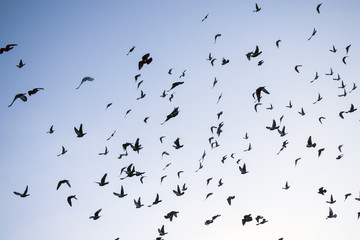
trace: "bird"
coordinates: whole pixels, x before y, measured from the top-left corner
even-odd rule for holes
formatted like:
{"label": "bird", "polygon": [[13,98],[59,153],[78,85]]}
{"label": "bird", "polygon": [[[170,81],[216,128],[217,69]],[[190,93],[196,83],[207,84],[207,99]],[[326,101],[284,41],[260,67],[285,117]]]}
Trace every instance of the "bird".
{"label": "bird", "polygon": [[344,202],[349,196],[353,195],[351,193],[347,193],[346,195],[345,193],[345,197]]}
{"label": "bird", "polygon": [[82,84],[87,81],[92,81],[95,79],[93,78],[88,76],[86,77],[85,77],[82,79],[80,85],[75,89],[79,89]]}
{"label": "bird", "polygon": [[320,116],[322,117],[318,117],[320,118],[318,119],[321,124],[322,124],[322,120],[327,118]]}
{"label": "bird", "polygon": [[25,65],[22,60],[23,59],[20,59],[19,64],[17,66],[18,68],[22,68],[24,65],[25,67]]}
{"label": "bird", "polygon": [[134,199],[134,203],[137,209],[138,208],[142,208],[140,207],[144,206],[141,202],[141,197],[139,197],[137,201]]}
{"label": "bird", "polygon": [[20,94],[16,94],[13,100],[10,105],[7,106],[10,107],[11,107],[15,101],[16,100],[19,98],[24,102],[28,101],[27,100],[26,93],[18,93]]}
{"label": "bird", "polygon": [[316,32],[317,34],[317,31],[314,27],[312,34],[308,39],[309,40],[311,40],[312,37],[315,36]]}
{"label": "bird", "polygon": [[89,219],[97,220],[98,219],[101,217],[99,214],[102,210],[103,209],[101,209],[97,210],[94,214],[95,215],[90,216]]}
{"label": "bird", "polygon": [[247,214],[249,215],[244,215],[243,219],[242,220],[242,225],[245,225],[247,221],[248,222],[251,222],[253,220],[251,216],[251,214]]}
{"label": "bird", "polygon": [[144,64],[148,64],[147,65],[151,63],[153,60],[151,56],[150,58],[150,53],[146,53],[148,54],[143,55],[141,60],[138,63],[138,69],[141,70]]}
{"label": "bird", "polygon": [[116,132],[116,130],[105,140],[109,141],[113,136],[114,138],[114,136]]}
{"label": "bird", "polygon": [[104,186],[110,183],[108,182],[106,182],[107,173],[105,173],[101,179],[100,182],[94,182],[96,183],[100,186]]}
{"label": "bird", "polygon": [[322,153],[325,149],[326,148],[320,148],[322,149],[318,149],[318,157],[320,157]]}
{"label": "bird", "polygon": [[336,53],[337,50],[333,44],[332,49],[328,50],[331,52]]}
{"label": "bird", "polygon": [[167,92],[169,92],[176,87],[184,83],[183,81],[181,82],[177,82],[173,83],[171,87]]}
{"label": "bird", "polygon": [[177,214],[180,212],[176,211],[172,211],[168,213],[163,217],[166,219],[170,219],[168,220],[172,221],[174,217],[177,217]]}
{"label": "bird", "polygon": [[337,214],[334,214],[332,209],[331,208],[330,206],[329,209],[329,214],[326,219],[331,218],[336,218],[337,216]]}
{"label": "bird", "polygon": [[329,76],[333,75],[333,71],[331,67],[330,69],[330,73],[325,73],[325,75]]}
{"label": "bird", "polygon": [[159,203],[163,201],[161,199],[160,201],[159,194],[157,194],[155,199],[153,203],[150,205],[147,206],[150,207]]}
{"label": "bird", "polygon": [[179,171],[178,170],[177,175],[180,180],[180,174],[181,174],[185,171]]}
{"label": "bird", "polygon": [[180,185],[177,185],[177,189],[175,190],[173,190],[173,191],[176,196],[180,196],[184,194],[183,190],[182,192],[181,190],[179,186]]}
{"label": "bird", "polygon": [[139,100],[145,97],[147,95],[144,93],[143,92],[141,89],[141,93],[140,97],[137,98],[137,100]]}
{"label": "bird", "polygon": [[33,88],[33,89],[28,91],[29,96],[30,96],[36,93],[41,90],[44,90],[44,88]]}
{"label": "bird", "polygon": [[134,52],[132,51],[136,48],[135,47],[134,45],[133,47],[131,47],[126,55],[128,55],[132,52]]}
{"label": "bird", "polygon": [[166,122],[172,118],[176,117],[178,115],[179,111],[179,107],[175,107],[173,111],[169,114],[167,116],[165,120],[161,125],[162,125]]}
{"label": "bird", "polygon": [[0,54],[4,53],[2,52],[7,52],[11,50],[12,49],[14,49],[12,48],[18,45],[16,44],[7,44],[4,48],[0,48]]}
{"label": "bird", "polygon": [[62,147],[62,152],[56,156],[58,156],[58,157],[65,154],[67,151],[63,145]]}
{"label": "bird", "polygon": [[216,78],[216,76],[214,79],[212,88],[214,88],[218,81]]}
{"label": "bird", "polygon": [[67,197],[67,201],[70,206],[71,208],[72,206],[72,199],[78,200],[76,197],[76,195],[71,195]]}
{"label": "bird", "polygon": [[228,64],[230,60],[229,59],[225,59],[223,56],[222,61],[222,65],[224,65]]}
{"label": "bird", "polygon": [[273,118],[272,125],[270,126],[266,126],[266,128],[272,131],[277,129],[280,127],[278,126],[277,126],[276,122]]}
{"label": "bird", "polygon": [[80,138],[84,136],[85,135],[87,134],[83,132],[83,130],[82,126],[83,126],[81,123],[79,128],[78,130],[75,126],[74,129],[74,130],[78,138]]}
{"label": "bird", "polygon": [[320,13],[320,6],[324,3],[321,3],[317,5],[316,10],[318,13],[319,15]]}
{"label": "bird", "polygon": [[212,193],[208,193],[205,198],[206,201],[208,198],[209,197],[214,194]]}
{"label": "bird", "polygon": [[171,68],[168,70],[168,74],[171,75],[172,73],[173,68]]}
{"label": "bird", "polygon": [[295,160],[295,167],[300,159],[301,161],[301,157],[297,158]]}
{"label": "bird", "polygon": [[54,128],[52,124],[49,130],[49,131],[46,132],[50,134],[54,133]]}
{"label": "bird", "polygon": [[327,191],[324,187],[320,187],[318,191],[318,194],[325,195],[325,194]]}
{"label": "bird", "polygon": [[308,138],[306,147],[311,148],[311,147],[315,148],[316,147],[316,143],[312,143],[312,140],[310,135],[309,138]]}
{"label": "bird", "polygon": [[124,117],[125,117],[130,113],[132,109],[128,109],[126,112]]}
{"label": "bird", "polygon": [[159,139],[162,144],[163,142],[163,138],[164,140],[165,136],[161,136]]}
{"label": "bird", "polygon": [[14,191],[13,193],[16,195],[20,196],[22,198],[28,197],[30,194],[28,194],[28,187],[27,185],[23,193],[21,193]]}
{"label": "bird", "polygon": [[345,61],[348,56],[344,56],[342,59],[342,62],[346,65],[347,64],[346,61]]}
{"label": "bird", "polygon": [[167,233],[166,231],[165,233],[164,226],[163,224],[162,227],[159,229],[158,230],[159,235],[162,236],[166,235]]}
{"label": "bird", "polygon": [[337,201],[333,199],[333,195],[331,193],[330,200],[331,201],[326,201],[326,203],[333,204]]}
{"label": "bird", "polygon": [[105,109],[106,111],[112,104],[112,103],[108,103]]}
{"label": "bird", "polygon": [[347,55],[351,46],[351,44],[347,46],[346,49],[346,53]]}
{"label": "bird", "polygon": [[258,6],[257,2],[255,5],[255,10],[252,11],[254,12],[258,12],[262,9]]}
{"label": "bird", "polygon": [[322,98],[320,94],[321,93],[318,93],[318,97],[316,101],[312,103],[315,104],[320,101],[322,100]]}
{"label": "bird", "polygon": [[139,152],[142,148],[141,144],[139,142],[139,138],[137,138],[134,145],[130,144],[132,145],[130,145],[134,152],[135,150],[138,154]]}
{"label": "bird", "polygon": [[299,72],[299,67],[302,67],[302,65],[297,65],[295,66],[295,70],[298,74]]}
{"label": "bird", "polygon": [[289,184],[288,186],[288,181],[286,181],[285,187],[281,188],[285,190],[286,190],[290,188]]}
{"label": "bird", "polygon": [[206,180],[207,184],[205,185],[209,186],[208,185],[213,178],[211,178],[213,177],[209,178]]}
{"label": "bird", "polygon": [[135,80],[135,84],[136,83],[138,79],[141,75],[142,74],[138,74],[134,76]]}
{"label": "bird", "polygon": [[215,44],[217,39],[217,38],[221,36],[221,34],[219,33],[215,35],[214,40],[215,38]]}
{"label": "bird", "polygon": [[248,173],[247,168],[246,170],[246,165],[244,162],[243,167],[239,166],[239,171],[240,169],[241,174],[245,174]]}
{"label": "bird", "polygon": [[180,140],[178,137],[174,142],[173,148],[174,146],[175,149],[179,149],[183,147],[184,146],[180,144]]}
{"label": "bird", "polygon": [[201,21],[203,22],[204,21],[208,18],[209,14],[208,12],[203,19]]}
{"label": "bird", "polygon": [[279,43],[282,41],[280,39],[276,41],[276,47],[279,48]]}
{"label": "bird", "polygon": [[222,186],[223,184],[222,179],[221,177],[218,183],[218,187]]}
{"label": "bird", "polygon": [[235,199],[235,196],[229,196],[227,199],[228,204],[231,206],[232,200]]}
{"label": "bird", "polygon": [[160,180],[160,185],[167,176],[168,175],[166,175],[165,175],[161,177]]}
{"label": "bird", "polygon": [[106,145],[105,147],[105,151],[98,154],[101,155],[107,155],[109,151],[108,150]]}
{"label": "bird", "polygon": [[147,124],[147,122],[149,118],[150,117],[145,117],[143,121],[145,121],[143,122]]}
{"label": "bird", "polygon": [[[261,95],[261,93],[270,94],[269,91],[264,87],[266,86],[262,86],[262,87],[257,88],[255,92],[256,98],[256,99],[259,103],[262,96]],[[253,95],[254,97],[254,94]]]}
{"label": "bird", "polygon": [[128,195],[124,193],[124,189],[122,185],[121,186],[120,193],[114,192],[112,193],[119,198],[122,198]]}
{"label": "bird", "polygon": [[301,111],[297,112],[301,115],[304,116],[305,114],[303,107],[302,106]]}
{"label": "bird", "polygon": [[62,184],[67,184],[70,189],[71,187],[71,186],[69,182],[69,180],[63,179],[65,180],[61,180],[58,182],[56,190],[58,190]]}

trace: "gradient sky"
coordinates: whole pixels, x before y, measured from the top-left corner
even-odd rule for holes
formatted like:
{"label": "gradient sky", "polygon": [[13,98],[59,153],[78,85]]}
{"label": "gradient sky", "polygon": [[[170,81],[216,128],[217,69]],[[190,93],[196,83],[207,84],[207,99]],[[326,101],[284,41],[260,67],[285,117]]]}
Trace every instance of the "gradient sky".
{"label": "gradient sky", "polygon": [[[0,55],[0,174],[1,226],[0,239],[124,239],[156,239],[159,235],[157,229],[164,225],[168,240],[193,239],[219,239],[276,240],[282,237],[287,240],[314,239],[358,239],[360,229],[357,217],[360,207],[359,168],[360,117],[358,111],[339,117],[339,111],[349,111],[351,104],[359,108],[359,89],[350,92],[354,84],[359,85],[360,66],[358,21],[360,2],[353,0],[324,0],[318,15],[316,8],[320,1],[281,0],[257,2],[261,10],[255,13],[255,1],[217,1],[213,0],[185,1],[5,1],[1,5],[0,25],[1,29],[0,48],[12,43],[18,44],[13,49]],[[146,176],[142,185],[137,177],[120,180],[120,169],[132,163]],[[138,137],[143,148],[138,154],[130,149],[126,157],[118,160],[124,142],[135,142]],[[281,137],[277,132],[266,129],[275,119],[278,124],[281,116],[288,135]],[[257,226],[255,219],[243,226],[241,220],[245,214],[262,215],[269,222]],[[271,94],[264,94],[256,113],[252,93],[263,85]],[[38,87],[45,88],[22,102],[19,98],[8,108],[15,95]],[[139,71],[138,63],[147,52],[154,60]],[[258,45],[262,55],[249,60],[245,56]],[[183,196],[177,197],[172,191],[185,183],[188,189]],[[180,107],[178,116],[161,125],[174,107]],[[210,127],[224,123],[222,135],[211,134]],[[165,99],[159,96],[177,81],[185,82],[169,92]],[[87,134],[82,138],[77,138],[73,128],[81,125]],[[178,217],[171,222],[163,217],[172,210],[179,211]],[[12,192],[23,192],[28,184],[30,196],[21,199]],[[96,184],[106,172],[109,184],[102,188]],[[121,184],[128,195],[121,200],[112,194],[120,191]],[[71,188],[64,185],[56,191],[57,182],[63,179],[70,180]],[[211,149],[208,139],[214,135],[220,147]],[[93,222],[89,217],[101,208],[101,218]],[[172,145],[177,137],[185,147],[176,150]],[[71,194],[78,196],[71,208],[66,200]],[[145,206],[136,210],[133,200],[140,198]],[[315,148],[306,148],[308,136],[317,144]],[[217,214],[222,215],[208,226],[203,223]],[[249,173],[242,176],[239,169],[245,162]],[[330,207],[339,217],[327,220]],[[94,78],[77,89],[82,79],[87,76]],[[205,150],[203,168],[197,172],[199,161]],[[158,193],[162,202],[149,208]],[[212,66],[207,60],[209,53],[217,59]],[[317,193],[320,187],[326,187],[327,193],[323,196]],[[230,207],[226,200],[227,196],[236,196]],[[341,81],[345,83],[346,97],[337,97],[343,93]],[[285,139],[290,143],[277,155]],[[26,65],[20,69],[16,67],[21,58]],[[63,145],[69,151],[58,157]],[[319,92],[324,99],[314,105]],[[105,156],[99,155],[107,146],[109,153]],[[328,204],[331,193],[337,203]],[[220,65],[223,57],[230,60],[228,64]],[[304,117],[298,114],[302,107],[306,113]],[[337,48],[336,54],[329,51],[333,45]],[[141,90],[147,95],[138,101]],[[47,134],[52,124],[56,132]],[[218,188],[218,181],[222,178],[224,185]],[[317,71],[320,77],[311,84]],[[288,190],[283,189],[287,180],[290,186]],[[315,27],[317,33],[308,41]],[[319,158],[319,148],[326,148]],[[133,79],[136,74],[141,74],[137,82]],[[338,74],[342,77],[340,81],[333,80]],[[293,68],[301,64],[298,74]],[[162,151],[167,151],[170,155],[162,157]],[[317,120],[321,116],[325,117],[322,124]],[[219,82],[212,88],[215,76]],[[179,180],[176,173],[184,170]],[[212,181],[206,187],[206,180],[211,177]],[[344,202],[346,193],[353,194]],[[331,67],[335,75],[328,76]],[[116,130],[114,138],[106,140]],[[301,157],[296,167],[293,161]],[[344,48],[351,44],[348,54]],[[162,144],[159,136],[166,136]],[[252,151],[245,151],[250,143]],[[160,177],[167,176],[160,185]],[[222,115],[218,121],[217,115],[221,110]],[[280,39],[280,48],[274,43]],[[293,107],[287,108],[290,99]],[[113,104],[105,111],[107,103]],[[206,201],[206,194],[213,192]],[[126,55],[134,45],[134,51]],[[185,77],[179,78],[185,69]],[[147,124],[142,120],[149,116]],[[175,97],[169,101],[171,92]],[[346,65],[341,60],[346,56]],[[337,149],[342,144],[342,153]],[[262,59],[263,65],[256,65]],[[272,104],[273,110],[266,109]],[[201,21],[208,14],[208,19]]]}

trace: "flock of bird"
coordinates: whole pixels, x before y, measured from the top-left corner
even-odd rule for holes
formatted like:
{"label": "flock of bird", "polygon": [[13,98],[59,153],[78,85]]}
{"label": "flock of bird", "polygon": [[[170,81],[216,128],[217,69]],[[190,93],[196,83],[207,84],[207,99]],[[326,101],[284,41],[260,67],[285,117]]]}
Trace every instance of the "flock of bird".
{"label": "flock of bird", "polygon": [[[210,151],[220,147],[221,137],[225,123],[221,121],[223,110],[216,114],[219,122],[215,125],[209,126],[211,135],[208,140]],[[248,95],[253,97],[255,111],[259,113],[265,99],[271,98],[271,86],[260,86]],[[131,178],[138,178],[141,183],[144,184],[144,178],[148,172],[136,170],[135,163],[131,163],[120,169],[120,181]],[[136,100],[140,100],[146,97],[146,93],[141,88],[142,81],[137,81],[141,76],[140,72],[142,68],[152,63],[153,59],[149,53],[145,53],[137,62],[139,73],[135,75],[135,83],[140,91],[140,95]],[[126,142],[122,144],[122,151],[117,159],[128,157],[130,151],[139,154],[143,148],[139,137],[133,142]],[[162,90],[161,98],[167,98],[171,102],[175,95],[174,88],[179,89],[186,82],[179,79],[186,78],[186,70],[184,70],[177,81],[173,82],[169,89]],[[280,138],[287,136],[286,128],[283,124],[284,115],[277,119],[273,119],[269,125],[264,127],[266,130],[277,132]],[[271,220],[271,216],[265,217],[256,213],[254,217],[250,213],[242,216],[241,223],[244,226],[249,224],[255,220],[257,225],[265,224]],[[13,104],[19,99],[25,103],[28,99],[27,95],[32,96],[45,88],[38,87],[30,90],[28,92],[16,94],[8,107],[17,107]],[[141,197],[133,198],[134,208],[153,207],[163,202],[158,192],[153,202],[148,204],[143,203]],[[256,45],[254,50],[247,53],[243,57],[250,61],[258,58],[257,65],[259,66],[263,65],[265,60],[261,59],[262,51],[260,47]],[[326,150],[315,142],[313,136],[309,136],[306,142],[304,142],[304,147],[312,149],[317,149],[317,158]],[[329,199],[326,203],[328,206],[328,216],[324,216],[324,220],[327,219],[336,218],[338,214],[332,208],[337,201],[331,193]],[[164,121],[158,124],[163,125],[175,118],[179,118],[181,114],[180,107],[174,107],[174,109],[164,117]],[[171,191],[177,198],[185,195],[188,188],[186,183],[179,184]],[[348,90],[344,81],[341,81],[339,88],[343,92],[338,97],[345,97],[357,89],[356,83],[352,83],[352,88]],[[241,159],[236,159],[240,175],[250,174],[246,163]],[[163,214],[165,219],[171,222],[176,218],[182,214],[177,209]],[[90,220],[97,221],[103,217],[102,212],[102,208],[91,210],[92,214],[88,217]],[[86,138],[86,132],[84,131],[83,124],[74,127],[74,133],[77,138]],[[193,170],[196,173],[201,171],[206,163],[205,159],[207,154],[205,149],[197,164],[198,168]],[[126,186],[121,185],[118,192],[113,192],[114,197],[121,198],[130,198],[126,192]],[[81,204],[81,199],[76,195],[72,194],[67,197],[67,202],[70,208],[75,204],[74,201],[77,200],[76,204]],[[345,115],[355,112],[357,109],[352,103],[350,107],[338,113],[339,118],[344,119]],[[66,187],[71,188],[70,179],[60,179],[56,185],[56,190]],[[105,173],[99,181],[93,182],[100,187],[108,186],[109,182],[107,173]],[[165,223],[157,229],[158,235],[155,240],[162,240],[167,233],[165,227]],[[13,193],[22,198],[31,197],[29,188],[27,185],[23,192],[14,191]],[[203,224],[207,226],[214,223],[222,214],[217,214],[205,220]],[[78,89],[84,84],[91,84],[91,82],[96,81],[93,77],[85,76],[76,89]],[[175,139],[172,147],[177,150],[185,146],[180,137]],[[9,44],[0,49],[0,54],[8,52],[18,45],[16,44]],[[224,196],[224,199],[230,207],[236,199],[236,195]],[[351,44],[344,47],[346,54],[342,59],[343,64],[347,64],[346,59],[350,51]],[[206,61],[208,60],[213,67],[216,63],[216,58],[210,52]],[[284,140],[277,155],[286,150],[289,140]],[[318,192],[313,194],[326,195],[327,193],[325,186],[319,186]],[[340,160],[344,155],[342,148],[343,145],[338,145],[339,154],[335,159]],[[262,8],[257,3],[254,10],[254,14],[261,14]],[[309,41],[318,34],[315,27],[307,40]],[[287,180],[281,189],[288,190],[292,187]],[[219,33],[214,36],[214,45],[221,38],[222,34]],[[61,151],[57,157],[67,154],[67,150],[63,145]],[[50,134],[55,134],[55,128],[53,124],[46,133]],[[316,104],[324,99],[319,92],[317,99],[312,104]],[[243,152],[248,152],[253,150],[252,144],[249,141],[248,146]],[[296,73],[301,74],[301,64],[294,66]],[[137,49],[133,45],[126,54],[127,56],[131,54]],[[274,43],[274,47],[281,48],[280,43],[283,41],[279,39]],[[307,114],[303,107],[297,112],[302,116]],[[221,65],[225,65],[229,63],[229,59],[222,58]],[[26,65],[21,59],[16,67],[21,68]],[[106,146],[104,152],[100,152],[99,155],[106,155],[110,152]],[[326,118],[326,116],[320,116],[318,120],[321,125]],[[212,196],[215,192],[208,192],[204,199],[206,200]],[[348,199],[353,194],[349,192],[344,195],[344,201]],[[185,172],[180,169],[177,173],[177,178],[181,180],[181,174]],[[339,50],[333,45],[329,52],[335,53]],[[221,187],[224,183],[222,177],[218,182],[216,186]],[[167,136],[159,136],[159,141],[161,145]],[[329,72],[324,75],[331,77],[334,73],[331,67]],[[221,163],[225,163],[229,155],[224,155],[221,160]],[[206,187],[210,184],[214,177],[209,177],[206,182]],[[316,6],[317,13],[320,14],[322,3]],[[116,129],[106,140],[108,141],[116,135]],[[160,184],[166,179],[167,175],[160,176]],[[339,74],[332,80],[340,82],[341,78]],[[216,87],[218,81],[215,76],[212,88]],[[312,83],[320,77],[317,71],[315,77],[310,83]],[[163,157],[169,155],[168,151],[163,151],[161,155]],[[209,14],[205,14],[207,15],[200,21],[204,22],[209,18]],[[301,159],[301,156],[294,161],[295,167]],[[105,110],[109,109],[113,103],[106,104]],[[291,100],[288,103],[287,108],[293,108]],[[173,75],[172,68],[167,71],[168,75]],[[250,139],[247,131],[243,139]],[[231,153],[230,158],[235,160],[235,153]],[[271,110],[275,107],[271,104],[266,110]],[[168,163],[162,170],[165,170],[172,163]],[[130,113],[131,109],[125,112],[125,117]],[[146,124],[149,117],[147,117],[142,121]],[[218,104],[222,97],[222,93],[217,100]],[[360,202],[360,196],[353,199]],[[358,220],[360,217],[360,212],[356,212]]]}

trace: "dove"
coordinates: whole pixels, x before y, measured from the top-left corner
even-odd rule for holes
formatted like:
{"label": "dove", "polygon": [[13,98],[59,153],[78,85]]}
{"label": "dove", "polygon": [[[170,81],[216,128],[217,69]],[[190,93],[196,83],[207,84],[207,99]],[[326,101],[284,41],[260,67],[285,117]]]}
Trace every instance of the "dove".
{"label": "dove", "polygon": [[28,197],[30,194],[28,194],[28,187],[27,185],[23,193],[21,193],[14,191],[13,193],[16,195],[20,196],[22,198]]}
{"label": "dove", "polygon": [[75,89],[79,89],[81,85],[85,82],[89,81],[93,81],[95,79],[91,77],[86,76],[88,77],[85,77],[82,79],[80,85]]}

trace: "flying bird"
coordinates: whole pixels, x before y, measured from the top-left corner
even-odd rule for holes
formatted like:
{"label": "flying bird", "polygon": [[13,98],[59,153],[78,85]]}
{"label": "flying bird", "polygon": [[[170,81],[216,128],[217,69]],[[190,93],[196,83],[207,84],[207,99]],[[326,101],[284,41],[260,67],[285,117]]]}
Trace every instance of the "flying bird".
{"label": "flying bird", "polygon": [[132,52],[134,52],[132,51],[136,48],[135,47],[134,45],[133,47],[131,47],[126,55],[128,55]]}
{"label": "flying bird", "polygon": [[217,39],[217,38],[221,36],[221,34],[219,33],[215,35],[214,40],[215,38],[215,44]]}
{"label": "flying bird", "polygon": [[67,151],[63,145],[62,147],[62,152],[56,156],[58,156],[58,157],[65,154]]}
{"label": "flying bird", "polygon": [[85,135],[87,134],[83,132],[83,130],[82,126],[83,126],[81,123],[79,128],[78,130],[75,126],[74,129],[74,130],[78,138],[80,138],[84,136]]}
{"label": "flying bird", "polygon": [[29,193],[28,195],[28,187],[27,185],[23,193],[21,193],[14,191],[14,194],[20,196],[22,198],[24,198],[30,195]]}
{"label": "flying bird", "polygon": [[29,96],[30,96],[36,93],[41,90],[44,90],[44,88],[35,88],[33,89],[28,91]]}
{"label": "flying bird", "polygon": [[27,100],[26,93],[18,93],[20,94],[16,94],[13,100],[10,105],[7,106],[10,107],[11,107],[15,101],[16,100],[19,98],[24,102],[28,101]]}
{"label": "flying bird", "polygon": [[54,129],[52,124],[48,132],[46,132],[50,134],[54,133]]}
{"label": "flying bird", "polygon": [[107,173],[105,173],[101,179],[100,182],[94,182],[96,183],[100,186],[104,186],[110,183],[108,182],[106,182]]}
{"label": "flying bird", "polygon": [[0,48],[0,54],[4,53],[2,52],[7,52],[11,50],[11,48],[12,50],[14,46],[17,46],[17,44],[7,44],[6,47],[2,48]]}
{"label": "flying bird", "polygon": [[336,53],[337,50],[333,44],[332,49],[328,50],[331,52]]}
{"label": "flying bird", "polygon": [[320,6],[323,4],[321,3],[317,5],[316,10],[318,13],[319,15],[320,13]]}
{"label": "flying bird", "polygon": [[159,194],[157,194],[155,199],[153,203],[150,205],[147,206],[150,207],[159,203],[163,201],[161,199],[160,201]]}
{"label": "flying bird", "polygon": [[312,37],[315,36],[316,32],[317,34],[317,31],[314,27],[312,34],[308,39],[309,40],[311,40]]}
{"label": "flying bird", "polygon": [[99,214],[100,213],[102,209],[100,209],[96,211],[93,216],[90,216],[89,219],[97,220],[98,219],[101,217]]}
{"label": "flying bird", "polygon": [[138,69],[141,70],[144,64],[148,64],[147,65],[151,63],[153,59],[152,58],[148,52],[147,54],[143,55],[142,60],[141,59],[138,63]]}
{"label": "flying bird", "polygon": [[19,64],[17,66],[18,68],[22,68],[24,65],[25,67],[25,65],[22,60],[23,59],[20,59]]}
{"label": "flying bird", "polygon": [[162,125],[166,122],[172,118],[176,117],[178,115],[179,111],[179,107],[175,107],[173,111],[168,115],[167,116],[164,122],[160,124]]}
{"label": "flying bird", "polygon": [[167,233],[166,231],[165,233],[164,226],[163,224],[162,227],[159,229],[158,230],[159,235],[162,236],[166,235]]}
{"label": "flying bird", "polygon": [[252,11],[254,12],[258,12],[262,9],[258,6],[257,2],[255,5],[255,10]]}
{"label": "flying bird", "polygon": [[137,208],[142,208],[140,207],[144,206],[141,202],[141,198],[139,197],[137,201],[134,199],[134,203],[136,207]]}
{"label": "flying bird", "polygon": [[75,89],[79,89],[82,84],[87,81],[92,81],[95,79],[91,77],[84,77],[81,81],[80,85]]}
{"label": "flying bird", "polygon": [[228,204],[231,206],[232,200],[235,199],[235,196],[229,196],[227,199]]}
{"label": "flying bird", "polygon": [[201,21],[203,22],[204,21],[208,18],[209,14],[208,12],[203,19]]}
{"label": "flying bird", "polygon": [[78,200],[76,197],[76,195],[71,195],[67,197],[67,201],[70,207],[72,207],[72,199]]}
{"label": "flying bird", "polygon": [[280,39],[276,41],[276,47],[279,48],[279,45],[281,41]]}
{"label": "flying bird", "polygon": [[122,198],[128,195],[124,193],[124,189],[122,185],[121,186],[120,193],[114,192],[112,193],[119,198]]}
{"label": "flying bird", "polygon": [[295,70],[298,74],[299,72],[299,67],[302,67],[302,65],[297,65],[295,66]]}
{"label": "flying bird", "polygon": [[62,180],[58,182],[56,190],[58,190],[62,184],[67,184],[70,189],[71,187],[71,186],[69,182],[69,180],[65,180],[67,179],[63,180]]}

